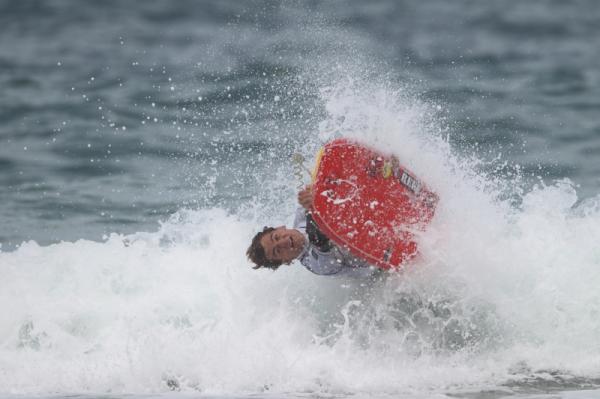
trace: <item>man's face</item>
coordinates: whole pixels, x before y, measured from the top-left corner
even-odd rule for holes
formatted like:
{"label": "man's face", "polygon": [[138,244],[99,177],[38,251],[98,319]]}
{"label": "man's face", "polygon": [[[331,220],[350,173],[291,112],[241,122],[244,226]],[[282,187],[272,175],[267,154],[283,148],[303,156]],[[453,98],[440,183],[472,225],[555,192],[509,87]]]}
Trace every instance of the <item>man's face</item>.
{"label": "man's face", "polygon": [[276,228],[272,231],[263,235],[260,240],[260,242],[265,252],[265,256],[270,260],[279,261],[288,264],[299,256],[305,244],[305,238],[302,233],[295,229],[286,229],[284,225]]}

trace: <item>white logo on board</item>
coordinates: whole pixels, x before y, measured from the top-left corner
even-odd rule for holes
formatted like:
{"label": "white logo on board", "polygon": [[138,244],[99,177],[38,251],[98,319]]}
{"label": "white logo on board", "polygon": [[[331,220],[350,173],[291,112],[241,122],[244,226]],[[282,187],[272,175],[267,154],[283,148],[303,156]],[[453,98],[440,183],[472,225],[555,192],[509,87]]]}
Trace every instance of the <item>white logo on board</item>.
{"label": "white logo on board", "polygon": [[403,171],[401,176],[400,178],[400,182],[416,194],[420,191],[420,186],[421,186],[419,182],[404,171]]}

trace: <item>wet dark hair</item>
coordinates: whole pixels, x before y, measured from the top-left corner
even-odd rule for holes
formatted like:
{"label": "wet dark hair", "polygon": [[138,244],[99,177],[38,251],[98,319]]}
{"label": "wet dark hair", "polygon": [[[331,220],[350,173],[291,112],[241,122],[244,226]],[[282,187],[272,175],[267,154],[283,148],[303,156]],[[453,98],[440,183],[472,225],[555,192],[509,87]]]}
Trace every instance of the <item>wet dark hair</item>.
{"label": "wet dark hair", "polygon": [[275,230],[275,228],[265,226],[262,231],[256,234],[252,240],[252,242],[246,252],[248,259],[256,265],[252,269],[267,268],[275,270],[284,263],[280,260],[271,260],[267,259],[265,251],[260,241],[263,236]]}

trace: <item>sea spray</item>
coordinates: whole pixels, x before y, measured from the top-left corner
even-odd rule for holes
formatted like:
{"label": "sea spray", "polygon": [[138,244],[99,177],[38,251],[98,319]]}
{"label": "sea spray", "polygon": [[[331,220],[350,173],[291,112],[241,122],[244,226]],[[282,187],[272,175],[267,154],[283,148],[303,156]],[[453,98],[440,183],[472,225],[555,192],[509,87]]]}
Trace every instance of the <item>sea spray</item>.
{"label": "sea spray", "polygon": [[[595,199],[577,205],[577,191],[567,179],[527,188],[523,181],[489,176],[477,169],[482,161],[455,152],[444,137],[445,132],[430,124],[435,107],[408,101],[394,90],[356,91],[347,87],[345,91],[323,91],[329,117],[322,123],[333,131],[385,147],[404,160],[441,195],[440,205],[430,229],[418,238],[422,256],[399,273],[385,274],[368,281],[314,276],[296,263],[276,271],[253,270],[243,254],[260,221],[281,217],[285,206],[275,214],[265,211],[264,204],[245,204],[256,212],[231,213],[218,208],[181,210],[163,223],[158,231],[108,236],[103,243],[82,240],[41,247],[34,242],[23,243],[16,251],[0,253],[3,278],[0,284],[0,384],[7,393],[83,392],[148,393],[174,390],[213,393],[286,392],[395,394],[495,388],[536,377],[550,379],[557,373],[581,379],[598,378],[600,348],[597,343],[600,300],[596,288],[600,280],[598,242],[600,213]],[[509,200],[505,193],[523,192],[518,201]],[[278,180],[264,184],[268,187],[290,184]]]}

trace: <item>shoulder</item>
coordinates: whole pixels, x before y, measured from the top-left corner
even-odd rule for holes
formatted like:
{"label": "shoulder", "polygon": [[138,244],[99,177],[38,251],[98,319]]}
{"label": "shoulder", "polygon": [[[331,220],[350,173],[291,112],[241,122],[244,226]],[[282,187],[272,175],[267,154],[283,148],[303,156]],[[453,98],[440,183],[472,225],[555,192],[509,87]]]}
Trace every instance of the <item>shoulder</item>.
{"label": "shoulder", "polygon": [[343,269],[343,264],[334,256],[333,251],[325,252],[318,250],[314,245],[309,245],[309,248],[300,260],[301,264],[306,267],[310,271],[319,275],[330,275],[339,273]]}

